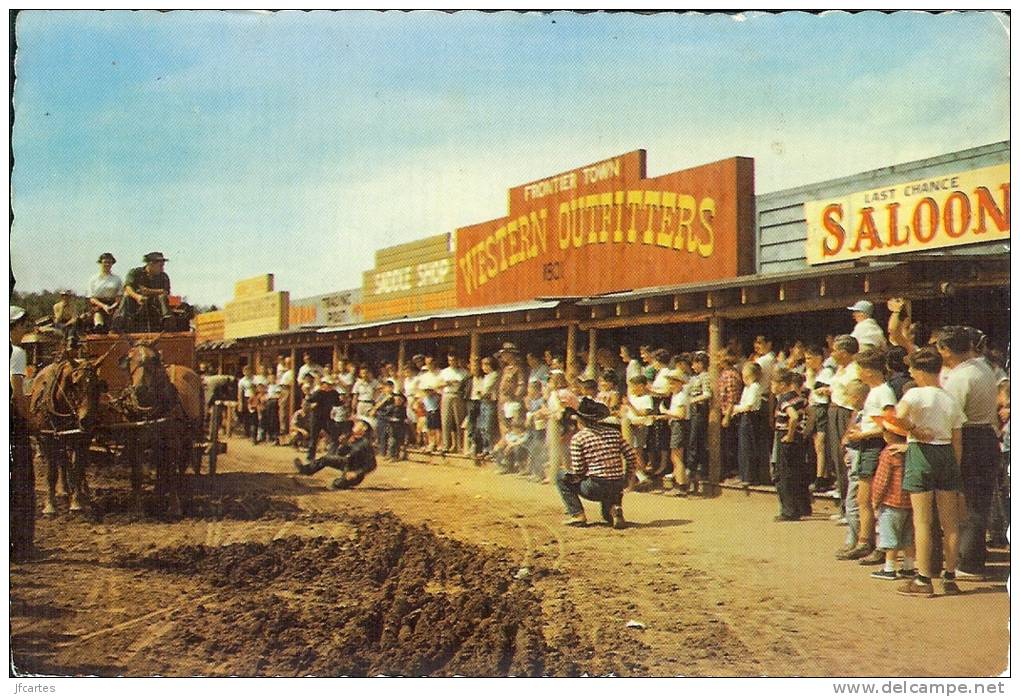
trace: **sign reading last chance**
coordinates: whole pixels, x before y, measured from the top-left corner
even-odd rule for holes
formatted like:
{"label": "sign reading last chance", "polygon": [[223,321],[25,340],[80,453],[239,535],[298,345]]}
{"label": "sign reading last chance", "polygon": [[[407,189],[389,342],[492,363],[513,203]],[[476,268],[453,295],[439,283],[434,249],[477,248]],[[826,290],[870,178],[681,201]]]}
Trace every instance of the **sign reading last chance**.
{"label": "sign reading last chance", "polygon": [[877,256],[1010,239],[1010,176],[1008,163],[853,193],[839,198],[804,203],[807,226],[807,262],[813,264],[848,260],[866,256]]}

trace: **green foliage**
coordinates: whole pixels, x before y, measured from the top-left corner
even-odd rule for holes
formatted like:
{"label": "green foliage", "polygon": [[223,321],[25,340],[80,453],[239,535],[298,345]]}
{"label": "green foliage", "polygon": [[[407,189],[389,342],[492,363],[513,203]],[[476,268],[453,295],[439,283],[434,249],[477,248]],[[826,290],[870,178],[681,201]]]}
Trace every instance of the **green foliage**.
{"label": "green foliage", "polygon": [[[59,291],[44,290],[39,292],[21,293],[17,291],[12,292],[11,304],[20,306],[25,309],[32,323],[41,318],[52,316],[53,305],[60,300]],[[79,310],[84,309],[84,300],[78,298],[75,304]]]}

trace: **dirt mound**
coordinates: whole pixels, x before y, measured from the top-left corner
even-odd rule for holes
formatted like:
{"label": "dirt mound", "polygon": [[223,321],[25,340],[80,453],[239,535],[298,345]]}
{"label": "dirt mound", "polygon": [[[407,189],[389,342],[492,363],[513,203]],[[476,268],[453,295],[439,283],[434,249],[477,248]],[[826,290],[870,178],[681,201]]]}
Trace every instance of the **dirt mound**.
{"label": "dirt mound", "polygon": [[[181,503],[183,517],[188,518],[224,520],[253,520],[266,517],[292,518],[301,510],[294,502],[287,499],[256,494],[198,495],[183,496]],[[119,520],[132,521],[140,518],[134,507],[134,496],[129,490],[117,489],[100,489],[92,491],[92,503],[89,517],[95,521],[112,522]],[[166,499],[145,491],[142,495],[142,508],[141,517],[157,519],[165,518],[166,512]]]}
{"label": "dirt mound", "polygon": [[[120,566],[202,577],[223,593],[204,605],[189,608],[164,641],[166,652],[200,652],[211,674],[262,675],[447,675],[498,676],[576,675],[585,672],[614,672],[614,666],[595,666],[591,660],[595,650],[574,631],[560,631],[561,645],[552,645],[544,636],[542,600],[527,578],[514,579],[515,566],[504,557],[434,534],[424,527],[406,526],[389,513],[343,519],[355,528],[347,540],[286,538],[264,544],[251,542],[216,548],[185,546],[120,559]],[[559,624],[577,624],[574,616],[556,617]]]}

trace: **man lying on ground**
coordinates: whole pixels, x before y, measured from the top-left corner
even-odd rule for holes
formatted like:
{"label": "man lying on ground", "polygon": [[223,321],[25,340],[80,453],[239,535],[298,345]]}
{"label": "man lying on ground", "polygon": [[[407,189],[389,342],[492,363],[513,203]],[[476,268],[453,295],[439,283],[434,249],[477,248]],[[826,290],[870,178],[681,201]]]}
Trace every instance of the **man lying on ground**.
{"label": "man lying on ground", "polygon": [[311,476],[327,466],[341,471],[341,476],[333,481],[332,486],[335,490],[355,487],[364,480],[365,476],[376,468],[376,463],[372,437],[373,425],[369,417],[355,417],[350,435],[336,447],[331,447],[326,454],[307,464],[303,463],[300,458],[295,458],[294,463],[298,473]]}

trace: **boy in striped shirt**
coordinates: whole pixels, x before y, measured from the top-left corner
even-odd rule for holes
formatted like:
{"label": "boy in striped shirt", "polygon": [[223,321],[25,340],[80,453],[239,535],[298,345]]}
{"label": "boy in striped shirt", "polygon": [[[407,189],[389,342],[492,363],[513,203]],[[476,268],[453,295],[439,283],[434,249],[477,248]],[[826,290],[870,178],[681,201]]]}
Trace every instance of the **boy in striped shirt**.
{"label": "boy in striped shirt", "polygon": [[806,422],[807,400],[796,386],[790,371],[784,369],[775,371],[771,385],[773,394],[778,395],[775,416],[775,429],[779,444],[779,454],[776,471],[776,484],[780,505],[780,514],[774,518],[776,522],[795,521],[811,514],[809,485],[810,479],[806,471]]}

